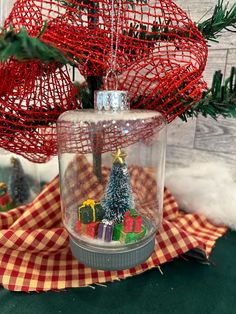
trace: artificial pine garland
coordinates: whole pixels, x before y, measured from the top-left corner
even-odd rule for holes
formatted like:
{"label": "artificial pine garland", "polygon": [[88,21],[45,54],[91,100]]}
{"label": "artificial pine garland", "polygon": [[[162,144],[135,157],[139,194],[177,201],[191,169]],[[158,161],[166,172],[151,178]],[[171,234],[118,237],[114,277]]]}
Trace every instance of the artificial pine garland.
{"label": "artificial pine garland", "polygon": [[188,110],[183,113],[179,116],[183,121],[187,121],[188,118],[193,117],[197,117],[200,113],[205,117],[209,116],[217,120],[218,117],[221,116],[225,118],[233,117],[236,118],[236,67],[232,67],[230,77],[226,79],[224,84],[222,85],[223,75],[220,71],[216,71],[213,77],[212,87],[207,91],[203,93],[203,97],[198,103]]}
{"label": "artificial pine garland", "polygon": [[[37,38],[33,38],[28,35],[27,31],[23,28],[17,33],[12,30],[4,31],[0,35],[0,61],[5,61],[12,57],[20,61],[26,61],[32,59],[40,59],[43,63],[54,62],[61,64],[68,64],[73,65],[73,62],[70,60],[59,50],[51,45],[43,43],[40,39],[47,26],[46,22],[43,28]],[[232,68],[230,77],[222,87],[222,75],[219,70],[215,73],[212,86],[208,91],[203,93],[202,99],[195,105],[180,116],[182,120],[187,121],[187,118],[197,116],[201,113],[204,116],[210,116],[215,119],[220,115],[224,117],[236,117],[236,108],[235,101],[236,97],[235,82],[235,68]],[[224,4],[224,0],[219,0],[211,17],[203,22],[196,23],[197,26],[207,40],[217,42],[217,38],[224,29],[231,31],[236,28],[236,4],[233,4],[229,9],[228,4]],[[82,86],[78,84],[79,93],[84,108],[93,108],[93,90],[100,88],[102,80],[101,77],[87,77],[87,84]],[[155,41],[160,37],[155,38],[151,35],[146,35],[146,29],[144,25],[130,25],[130,30],[127,35],[133,38],[137,36],[150,40],[150,45],[155,45]],[[162,30],[162,40],[170,39],[168,33],[168,26],[166,32],[167,34],[165,39],[165,30]],[[60,0],[64,6],[70,5],[70,1]],[[131,9],[136,1],[130,0]],[[88,2],[91,0],[84,0],[79,4]],[[144,3],[147,0],[136,0]],[[191,104],[191,99],[189,99],[187,105]],[[188,34],[181,34],[183,36]]]}
{"label": "artificial pine garland", "polygon": [[[44,44],[40,39],[47,26],[47,21],[37,38],[31,38],[23,27],[17,34],[12,29],[8,31],[3,31],[0,35],[0,61],[6,61],[10,56],[14,56],[17,60],[22,61],[30,59],[39,59],[43,62],[47,62],[56,61],[63,64],[74,64],[67,57],[56,48],[49,44]],[[232,29],[236,29],[236,3],[229,8],[229,3],[224,4],[224,0],[218,0],[211,17],[205,21],[196,23],[198,28],[204,36],[206,40],[218,42],[217,38],[224,29],[233,32]],[[156,41],[160,39],[159,35],[154,36],[150,34],[146,35],[146,29],[145,25],[134,25],[130,24],[130,30],[127,35],[133,38],[138,37],[142,39],[149,40],[153,46],[153,41]],[[171,33],[166,26],[166,39],[163,33],[161,39],[164,40],[170,39],[168,33]],[[60,0],[66,6],[70,5],[69,1]],[[154,24],[152,30],[156,32],[158,27]],[[130,6],[134,5],[134,0],[130,0]],[[160,32],[165,33],[165,29],[158,29]],[[187,31],[186,34],[180,34],[188,37]],[[141,0],[139,1],[145,3],[146,0]],[[83,2],[85,3],[89,1],[87,0]]]}
{"label": "artificial pine garland", "polygon": [[44,63],[53,62],[57,62],[61,64],[73,64],[70,60],[65,57],[59,50],[52,45],[43,43],[40,39],[45,29],[47,24],[46,23],[38,37],[34,38],[29,36],[25,28],[21,28],[19,32],[17,33],[12,29],[8,31],[3,31],[0,35],[0,61],[7,61],[10,57],[14,57],[17,61],[25,61],[35,59],[39,59]]}
{"label": "artificial pine garland", "polygon": [[[9,57],[14,56],[19,61],[23,61],[31,59],[39,59],[43,62],[50,62],[55,61],[60,63],[73,65],[73,62],[70,60],[59,50],[51,45],[43,43],[40,39],[47,26],[47,21],[39,35],[35,38],[29,36],[24,27],[17,33],[12,30],[4,31],[0,35],[0,61],[6,61]],[[236,29],[236,3],[229,8],[229,4],[228,3],[224,5],[224,0],[219,0],[215,7],[212,16],[208,19],[202,22],[196,23],[198,28],[204,36],[206,40],[218,42],[217,38],[224,29],[233,32],[232,29]],[[170,40],[169,35],[170,32],[168,26],[162,30],[158,25],[153,24],[153,32],[159,31],[162,33],[161,37],[158,35],[146,34],[146,25],[140,24],[132,25],[131,22],[129,32],[122,35],[127,35],[133,38],[138,38],[150,41],[150,45],[154,45],[156,40]],[[71,3],[64,0],[60,2],[67,6]],[[188,31],[184,34],[180,34],[183,36],[188,36]],[[130,0],[131,7],[135,1]],[[142,0],[144,4],[146,0]],[[165,31],[167,35],[165,37]],[[160,25],[161,21],[159,21]]]}
{"label": "artificial pine garland", "polygon": [[218,42],[217,37],[219,37],[221,32],[225,29],[229,31],[234,32],[232,29],[236,29],[236,3],[235,3],[229,8],[229,4],[228,3],[224,4],[224,0],[218,0],[218,4],[215,6],[214,11],[211,17],[208,19],[200,23],[196,23],[198,28],[206,39],[206,40],[211,41]]}

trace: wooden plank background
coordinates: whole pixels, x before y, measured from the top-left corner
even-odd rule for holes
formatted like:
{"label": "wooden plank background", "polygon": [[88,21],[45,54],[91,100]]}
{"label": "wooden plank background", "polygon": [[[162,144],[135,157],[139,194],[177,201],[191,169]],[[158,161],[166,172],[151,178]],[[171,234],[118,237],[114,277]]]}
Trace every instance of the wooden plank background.
{"label": "wooden plank background", "polygon": [[[201,116],[197,119],[191,119],[186,123],[177,118],[173,123],[168,126],[167,166],[168,168],[182,166],[186,166],[194,161],[220,160],[227,164],[236,176],[236,119],[227,119],[219,118],[217,122],[211,118],[205,118]],[[225,78],[229,75],[231,67],[236,65],[236,33],[226,32],[219,38],[219,43],[211,43],[211,47],[209,47],[209,54],[204,77],[210,87],[213,75],[216,70],[221,70]],[[211,0],[206,1],[196,0],[190,0],[186,1],[180,0],[175,0],[176,3],[187,11],[193,21],[198,21],[208,11],[208,16],[217,1]],[[236,1],[229,1],[230,5]]]}

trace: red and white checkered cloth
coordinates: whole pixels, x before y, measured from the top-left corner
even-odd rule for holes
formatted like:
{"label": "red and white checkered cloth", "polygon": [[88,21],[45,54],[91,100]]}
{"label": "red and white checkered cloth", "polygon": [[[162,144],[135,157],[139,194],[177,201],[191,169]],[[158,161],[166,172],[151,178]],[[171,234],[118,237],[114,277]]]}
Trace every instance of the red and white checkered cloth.
{"label": "red and white checkered cloth", "polygon": [[[67,231],[62,227],[61,218],[59,180],[57,176],[32,203],[12,210],[6,213],[0,213],[0,283],[7,289],[14,291],[40,291],[55,290],[73,287],[79,287],[126,278],[141,273],[168,261],[194,248],[200,248],[209,255],[217,239],[226,232],[226,228],[214,226],[204,216],[184,213],[180,211],[176,202],[172,195],[165,188],[164,203],[164,217],[162,226],[157,235],[155,249],[151,257],[143,264],[131,269],[116,271],[101,271],[88,268],[73,258],[69,248]],[[91,177],[92,187],[96,189],[93,176]],[[88,180],[85,187],[88,192]]]}

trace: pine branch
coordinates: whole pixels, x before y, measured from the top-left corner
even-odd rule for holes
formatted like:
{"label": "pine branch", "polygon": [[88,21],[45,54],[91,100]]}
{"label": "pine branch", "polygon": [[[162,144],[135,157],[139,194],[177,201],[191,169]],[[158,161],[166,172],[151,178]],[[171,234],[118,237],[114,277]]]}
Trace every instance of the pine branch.
{"label": "pine branch", "polygon": [[[10,57],[14,57],[18,61],[25,61],[35,59],[40,60],[44,63],[53,62],[57,62],[61,64],[74,64],[63,55],[61,51],[49,44],[46,44],[41,41],[39,37],[35,38],[29,36],[25,28],[21,28],[17,34],[14,30],[4,31],[0,34],[0,62],[7,61]],[[46,27],[44,26],[42,31],[40,32],[39,36],[41,36]]]}
{"label": "pine branch", "polygon": [[[46,23],[37,38],[33,38],[28,35],[27,31],[23,28],[17,33],[12,30],[4,31],[0,35],[0,62],[5,61],[12,56],[19,61],[26,61],[32,59],[38,59],[45,63],[50,62],[57,62],[63,64],[69,64],[73,65],[72,61],[68,60],[61,51],[49,44],[44,43],[39,39],[46,29],[47,25]],[[235,67],[230,78],[226,81],[224,86],[222,86],[222,74],[218,72],[214,78],[212,87],[194,107],[181,114],[180,118],[186,121],[190,117],[196,116],[200,113],[205,116],[211,116],[216,119],[220,115],[227,117],[235,116],[235,97],[236,99]],[[133,39],[133,50],[123,51],[133,55],[140,53],[140,49],[144,49],[154,47],[156,42],[161,41],[170,40],[176,36],[175,32],[169,25],[169,21],[167,21],[165,26],[161,27],[162,22],[160,19],[158,23],[153,23],[152,32],[147,33],[147,26],[143,24],[130,24],[129,31],[122,34]],[[207,40],[217,41],[217,38],[223,29],[229,30],[229,27],[236,28],[236,3],[228,9],[228,2],[225,6],[224,0],[218,0],[218,4],[215,7],[212,17],[203,22],[196,23],[199,29]],[[85,88],[79,88],[80,97],[84,108],[93,108],[93,91],[101,87],[102,81],[102,77],[86,77],[87,84]],[[80,0],[77,5],[83,11],[91,9],[89,22],[92,27],[100,27],[96,25],[96,15],[98,8],[96,3],[90,0]],[[135,3],[147,3],[147,0],[129,0],[130,6],[134,9]],[[65,6],[76,6],[75,2],[68,0],[59,0]],[[147,47],[135,47],[135,39],[139,45],[141,39],[147,44]],[[177,35],[188,37],[190,33],[186,32]],[[191,99],[182,100],[189,106]],[[135,98],[134,102],[139,100]]]}
{"label": "pine branch", "polygon": [[234,31],[233,29],[236,29],[236,3],[233,4],[231,8],[229,8],[229,3],[225,4],[224,0],[218,0],[218,2],[215,7],[212,16],[208,19],[202,22],[197,23],[197,26],[200,31],[206,39],[207,40],[211,41],[218,42],[217,38],[221,35],[220,34],[224,29],[230,31]]}
{"label": "pine branch", "polygon": [[180,116],[181,119],[186,122],[188,118],[196,117],[200,114],[205,117],[209,116],[216,120],[220,116],[225,118],[232,117],[236,118],[236,67],[232,67],[230,77],[224,81],[226,83],[222,85],[222,79],[223,75],[222,75],[221,71],[216,71],[213,78],[212,87],[208,91],[204,93],[202,99],[193,107],[182,114]]}
{"label": "pine branch", "polygon": [[[23,28],[17,33],[12,30],[3,32],[0,36],[0,61],[6,61],[9,57],[13,56],[19,61],[24,61],[32,59],[38,59],[45,63],[55,61],[64,64],[69,64],[73,65],[73,62],[66,58],[64,54],[59,50],[51,45],[43,43],[40,38],[47,26],[46,22],[43,28],[37,38],[33,38],[28,35],[26,30]],[[154,22],[150,33],[147,33],[147,26],[143,24],[130,24],[129,32],[123,31],[123,35],[133,38],[132,48],[125,48],[123,52],[133,55],[140,54],[140,50],[148,48],[155,47],[155,43],[160,40],[165,41],[176,37],[175,30],[169,26],[169,21],[166,22],[166,26],[160,27],[162,23],[160,17],[158,22]],[[199,29],[207,40],[216,41],[219,34],[223,29],[229,30],[229,27],[236,28],[236,3],[228,10],[228,4],[224,5],[224,0],[218,0],[218,3],[215,7],[212,17],[203,22],[196,23]],[[90,0],[84,0],[78,1],[78,4],[69,0],[59,0],[64,6],[75,7],[83,11],[90,8],[90,19],[93,19],[97,12],[97,5],[93,9],[94,3]],[[135,3],[146,3],[148,0],[128,0],[134,10]],[[135,47],[136,45],[135,40],[137,40],[137,46],[141,45],[139,39],[145,40],[145,47]],[[180,36],[189,37],[189,32],[178,34]],[[89,21],[92,26],[94,25],[93,21]],[[120,44],[122,48],[122,42]]]}

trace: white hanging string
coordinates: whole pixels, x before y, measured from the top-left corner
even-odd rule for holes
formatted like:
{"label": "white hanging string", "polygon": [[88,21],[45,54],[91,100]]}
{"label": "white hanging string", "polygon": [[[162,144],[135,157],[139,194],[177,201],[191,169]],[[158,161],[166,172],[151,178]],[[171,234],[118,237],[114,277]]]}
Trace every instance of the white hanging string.
{"label": "white hanging string", "polygon": [[110,68],[107,73],[106,75],[106,79],[105,84],[107,88],[107,81],[110,74],[112,74],[115,78],[115,89],[117,89],[118,81],[116,70],[117,70],[117,61],[118,41],[118,37],[120,27],[121,7],[121,1],[123,0],[117,0],[117,19],[116,28],[115,25],[115,11],[116,7],[115,4],[116,0],[112,0],[111,17],[111,51],[110,64]]}

